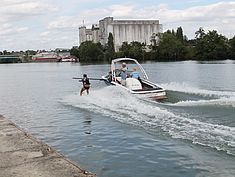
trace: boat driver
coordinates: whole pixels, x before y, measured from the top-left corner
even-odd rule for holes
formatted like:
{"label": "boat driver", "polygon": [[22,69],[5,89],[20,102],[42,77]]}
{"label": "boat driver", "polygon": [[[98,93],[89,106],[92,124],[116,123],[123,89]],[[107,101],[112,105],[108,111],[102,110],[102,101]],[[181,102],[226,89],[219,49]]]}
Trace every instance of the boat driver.
{"label": "boat driver", "polygon": [[124,87],[126,84],[127,72],[127,68],[126,63],[123,62],[121,66],[121,83]]}

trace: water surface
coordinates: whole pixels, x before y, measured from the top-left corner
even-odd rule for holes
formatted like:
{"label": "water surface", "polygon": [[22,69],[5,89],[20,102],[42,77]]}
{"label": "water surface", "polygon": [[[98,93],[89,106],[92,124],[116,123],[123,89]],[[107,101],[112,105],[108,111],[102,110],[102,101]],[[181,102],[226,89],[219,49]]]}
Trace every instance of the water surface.
{"label": "water surface", "polygon": [[151,80],[166,88],[169,99],[162,103],[153,102],[130,94],[115,87],[107,87],[103,82],[93,81],[90,95],[79,96],[80,83],[72,78],[86,73],[92,77],[101,76],[109,71],[109,64],[91,65],[85,65],[66,63],[39,63],[0,65],[0,113],[9,118],[26,130],[47,143],[66,156],[75,161],[82,167],[97,174],[99,176],[136,177],[174,176],[178,177],[187,176],[235,176],[235,62],[230,60],[214,62],[191,62],[148,63],[142,64]]}

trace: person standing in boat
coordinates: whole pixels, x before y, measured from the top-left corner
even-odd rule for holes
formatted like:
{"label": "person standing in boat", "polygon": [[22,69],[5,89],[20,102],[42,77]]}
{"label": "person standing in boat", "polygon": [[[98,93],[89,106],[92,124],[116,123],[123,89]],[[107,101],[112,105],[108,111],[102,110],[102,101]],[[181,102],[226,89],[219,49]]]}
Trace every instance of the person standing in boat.
{"label": "person standing in boat", "polygon": [[122,63],[121,72],[121,83],[124,87],[126,84],[127,72],[127,68],[126,63]]}
{"label": "person standing in boat", "polygon": [[90,84],[89,79],[86,74],[84,74],[82,80],[81,81],[83,85],[83,87],[82,87],[80,92],[80,96],[82,96],[83,93],[86,89],[87,94],[89,94],[89,92]]}

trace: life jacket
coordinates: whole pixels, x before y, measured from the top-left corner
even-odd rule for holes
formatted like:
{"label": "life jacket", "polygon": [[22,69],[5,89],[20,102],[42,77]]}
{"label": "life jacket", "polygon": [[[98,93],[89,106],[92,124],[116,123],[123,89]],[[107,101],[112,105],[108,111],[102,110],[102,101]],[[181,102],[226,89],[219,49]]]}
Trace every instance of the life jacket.
{"label": "life jacket", "polygon": [[90,83],[88,78],[83,78],[82,81],[84,88],[89,88],[90,87]]}
{"label": "life jacket", "polygon": [[139,79],[140,77],[138,72],[136,71],[135,71],[131,73],[131,77],[134,78]]}

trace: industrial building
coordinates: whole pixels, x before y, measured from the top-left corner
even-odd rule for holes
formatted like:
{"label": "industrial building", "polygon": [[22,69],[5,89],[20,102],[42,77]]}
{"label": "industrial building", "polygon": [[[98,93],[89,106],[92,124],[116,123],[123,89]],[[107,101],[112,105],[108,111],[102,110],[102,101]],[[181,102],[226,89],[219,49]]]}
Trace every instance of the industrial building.
{"label": "industrial building", "polygon": [[85,41],[92,41],[96,43],[99,42],[103,45],[107,44],[108,40],[108,37],[109,33],[112,33],[114,41],[115,52],[116,51],[118,51],[124,41],[129,43],[135,41],[137,41],[149,45],[151,44],[151,40],[154,34],[161,33],[162,33],[163,29],[162,28],[162,24],[159,24],[159,20],[114,20],[113,17],[107,17],[99,21],[99,24],[92,25],[92,29],[87,29],[84,25],[80,27],[79,28],[79,40],[80,44]]}

